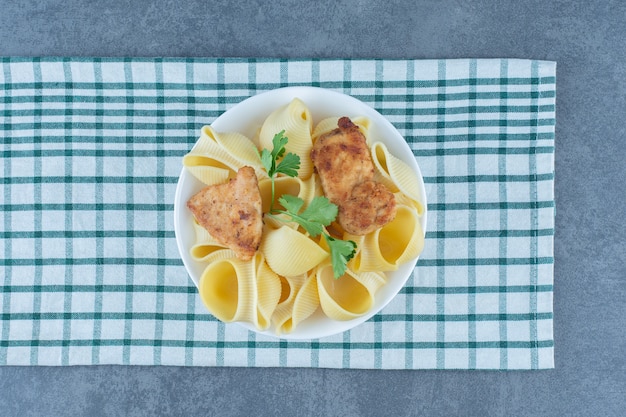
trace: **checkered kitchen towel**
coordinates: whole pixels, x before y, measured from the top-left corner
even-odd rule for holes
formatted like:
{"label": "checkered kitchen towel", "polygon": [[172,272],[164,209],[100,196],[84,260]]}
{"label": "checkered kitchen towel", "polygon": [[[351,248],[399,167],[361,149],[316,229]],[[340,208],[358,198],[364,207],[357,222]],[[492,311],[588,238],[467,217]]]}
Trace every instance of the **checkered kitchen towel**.
{"label": "checkered kitchen towel", "polygon": [[[361,368],[530,369],[553,368],[552,294],[553,289],[555,62],[523,60],[282,60],[260,59],[122,59],[0,58],[0,121],[2,190],[0,194],[0,365],[131,364]],[[429,218],[425,249],[407,286],[381,313],[351,331],[331,337],[307,341],[285,341],[257,335],[236,324],[220,324],[205,310],[178,256],[173,227],[173,200],[182,157],[194,145],[201,127],[241,100],[263,91],[290,85],[315,85],[353,95],[384,114],[406,138],[422,170],[427,188]]]}

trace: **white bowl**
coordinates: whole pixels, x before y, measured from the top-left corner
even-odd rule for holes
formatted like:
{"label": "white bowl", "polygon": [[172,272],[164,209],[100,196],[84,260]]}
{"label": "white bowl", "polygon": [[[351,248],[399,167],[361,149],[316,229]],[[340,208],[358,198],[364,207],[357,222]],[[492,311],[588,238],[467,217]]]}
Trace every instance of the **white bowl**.
{"label": "white bowl", "polygon": [[[426,232],[426,198],[421,172],[409,147],[404,139],[388,120],[372,108],[353,97],[337,92],[315,87],[286,87],[258,94],[239,103],[221,115],[212,123],[212,127],[219,132],[235,131],[252,138],[268,115],[277,108],[287,104],[296,97],[302,100],[309,109],[313,118],[313,125],[326,117],[337,116],[347,116],[351,118],[358,116],[367,116],[371,120],[370,133],[372,139],[381,141],[386,145],[391,153],[405,162],[414,170],[420,182],[421,198],[425,211],[420,220],[422,228]],[[347,321],[336,321],[326,317],[320,309],[303,322],[298,324],[297,328],[289,334],[282,334],[278,337],[285,339],[313,339],[337,334],[348,330],[364,322],[376,314],[394,298],[414,271],[416,259],[402,265],[395,271],[386,273],[388,282],[375,294],[375,301],[370,311],[361,317]],[[189,198],[203,188],[203,184],[183,167],[180,175],[176,190],[174,206],[174,222],[177,245],[184,264],[192,280],[197,288],[205,265],[192,259],[189,252],[194,243],[195,235],[192,224],[194,218],[185,205]],[[274,327],[262,332],[249,323],[238,323],[248,329],[264,335],[276,336]]]}

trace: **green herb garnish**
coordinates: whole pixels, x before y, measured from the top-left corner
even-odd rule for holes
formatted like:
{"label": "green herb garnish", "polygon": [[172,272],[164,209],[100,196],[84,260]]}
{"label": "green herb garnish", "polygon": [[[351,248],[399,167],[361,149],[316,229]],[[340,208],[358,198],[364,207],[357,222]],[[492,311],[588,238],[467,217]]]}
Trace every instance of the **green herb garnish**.
{"label": "green herb garnish", "polygon": [[355,255],[356,247],[356,243],[352,241],[346,241],[334,238],[324,231],[324,227],[330,225],[336,218],[338,211],[338,207],[326,198],[321,196],[315,197],[304,211],[299,212],[305,202],[298,197],[290,195],[283,195],[279,200],[280,204],[287,210],[275,210],[275,213],[269,214],[284,214],[304,228],[312,237],[316,237],[322,234],[326,241],[330,250],[331,260],[334,276],[335,278],[339,278],[344,274],[347,267],[347,262]]}
{"label": "green herb garnish", "polygon": [[325,233],[323,235],[330,249],[331,259],[333,269],[334,277],[337,278],[343,275],[347,267],[348,261],[354,257],[356,252],[356,243],[351,240],[347,241],[336,239]]}
{"label": "green herb garnish", "polygon": [[308,206],[300,213],[305,202],[298,197],[287,194],[281,196],[278,201],[286,210],[280,210],[274,209],[274,181],[276,174],[281,173],[290,177],[296,177],[300,164],[300,156],[286,152],[285,146],[289,139],[284,136],[284,130],[273,136],[273,148],[271,152],[266,149],[261,150],[261,160],[270,178],[272,198],[268,215],[283,222],[286,220],[273,216],[277,214],[287,215],[292,221],[297,223],[312,237],[323,235],[329,247],[334,277],[339,278],[344,274],[349,260],[353,258],[356,252],[356,243],[352,241],[346,241],[334,238],[325,231],[324,227],[328,226],[335,220],[338,213],[338,207],[323,196],[315,197]]}
{"label": "green herb garnish", "polygon": [[[289,153],[285,154],[286,151],[285,146],[288,142],[288,138],[284,136],[285,131],[283,130],[275,135],[272,141],[273,145],[273,149],[271,152],[266,149],[262,150],[260,155],[262,164],[266,170],[271,180],[271,198],[270,212],[273,212],[273,205],[275,197],[275,188],[274,181],[275,175],[281,173],[290,177],[295,177],[298,175],[297,171],[300,167],[300,158],[297,154]],[[282,157],[279,163],[278,161],[277,160]]]}
{"label": "green herb garnish", "polygon": [[292,195],[283,195],[279,200],[280,204],[285,207],[286,211],[277,210],[278,213],[286,214],[291,217],[292,221],[296,222],[306,230],[312,237],[316,237],[324,231],[323,227],[329,225],[336,218],[338,210],[337,206],[333,204],[325,197],[318,196],[314,198],[306,209],[302,213],[298,213],[304,204],[303,200]]}

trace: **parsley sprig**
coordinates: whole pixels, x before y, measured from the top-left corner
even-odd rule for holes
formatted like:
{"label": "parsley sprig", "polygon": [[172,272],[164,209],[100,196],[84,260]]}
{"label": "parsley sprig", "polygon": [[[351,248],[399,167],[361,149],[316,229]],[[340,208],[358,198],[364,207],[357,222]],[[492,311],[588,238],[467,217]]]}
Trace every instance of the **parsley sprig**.
{"label": "parsley sprig", "polygon": [[335,219],[338,213],[338,207],[323,196],[315,197],[303,211],[304,201],[298,197],[287,194],[282,195],[278,200],[285,210],[274,209],[273,205],[275,197],[274,186],[275,176],[280,173],[291,177],[295,177],[300,166],[300,159],[298,155],[286,152],[285,146],[289,139],[284,136],[284,130],[273,136],[273,150],[269,152],[266,148],[261,151],[261,161],[271,180],[271,190],[272,198],[268,215],[282,221],[286,221],[274,215],[283,214],[288,216],[290,220],[298,224],[312,237],[323,236],[329,248],[334,277],[339,278],[345,273],[348,261],[353,258],[356,252],[356,243],[352,241],[346,241],[332,237],[325,231],[324,227],[329,226]]}
{"label": "parsley sprig", "polygon": [[341,277],[345,272],[348,261],[354,257],[356,249],[356,243],[350,240],[348,241],[337,239],[331,236],[324,230],[324,226],[329,226],[336,218],[338,211],[338,207],[329,201],[326,197],[320,196],[315,197],[304,211],[300,212],[301,207],[304,205],[304,201],[298,197],[290,195],[283,195],[279,200],[280,204],[287,210],[276,210],[277,213],[286,214],[295,222],[304,228],[312,237],[316,237],[322,234],[330,250],[332,268],[335,278]]}
{"label": "parsley sprig", "polygon": [[[260,155],[262,164],[266,170],[271,180],[271,194],[272,198],[270,208],[270,214],[273,210],[273,205],[275,198],[275,190],[274,179],[277,174],[281,173],[290,177],[296,177],[298,174],[297,170],[300,168],[300,158],[297,154],[289,153],[285,154],[286,150],[285,146],[289,139],[284,135],[285,131],[283,130],[274,136],[272,141],[273,145],[273,149],[271,152],[266,149],[262,150]],[[279,158],[283,158],[281,159],[278,163]]]}

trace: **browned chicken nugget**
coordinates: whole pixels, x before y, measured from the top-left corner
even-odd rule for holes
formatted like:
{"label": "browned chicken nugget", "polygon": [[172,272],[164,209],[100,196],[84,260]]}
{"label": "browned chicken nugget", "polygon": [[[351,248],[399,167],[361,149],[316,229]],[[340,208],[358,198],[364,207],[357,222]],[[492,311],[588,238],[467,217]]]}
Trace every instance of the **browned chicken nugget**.
{"label": "browned chicken nugget", "polygon": [[363,235],[383,226],[394,219],[396,214],[396,202],[393,194],[381,183],[371,180],[366,180],[355,186],[352,190],[351,197],[339,204],[338,222],[347,232],[357,235]]}
{"label": "browned chicken nugget", "polygon": [[383,185],[374,181],[374,165],[364,136],[357,126],[347,117],[341,117],[338,122],[338,128],[331,131],[319,137],[314,144],[311,153],[311,158],[318,174],[326,197],[339,207],[338,221],[345,231],[357,235],[365,235],[383,226],[395,218],[396,210],[396,203],[394,195]]}
{"label": "browned chicken nugget", "polygon": [[256,175],[253,167],[245,166],[238,170],[236,178],[231,179],[228,183],[207,186],[195,195],[187,202],[187,206],[201,226],[205,228],[214,239],[233,250],[238,258],[242,260],[251,260],[260,245],[262,233],[262,203]]}

